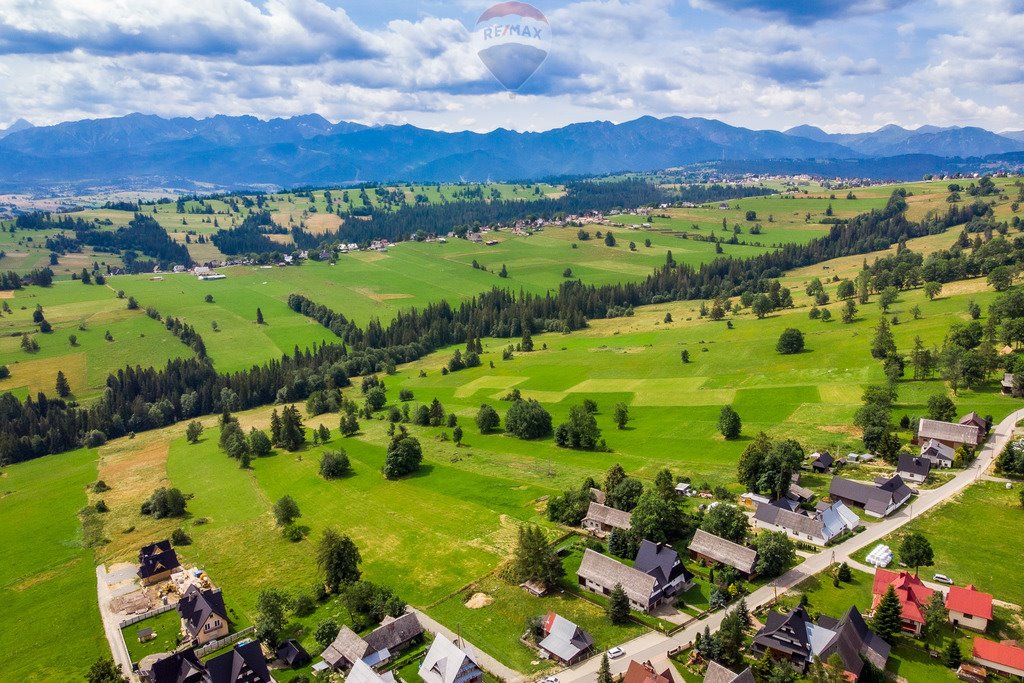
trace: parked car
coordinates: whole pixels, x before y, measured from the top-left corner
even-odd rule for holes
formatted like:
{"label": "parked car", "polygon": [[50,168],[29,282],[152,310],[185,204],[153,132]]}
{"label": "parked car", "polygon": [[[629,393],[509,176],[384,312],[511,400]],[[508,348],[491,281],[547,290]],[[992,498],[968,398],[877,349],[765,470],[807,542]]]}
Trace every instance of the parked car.
{"label": "parked car", "polygon": [[933,576],[934,581],[948,585],[954,585],[954,581],[946,575],[938,573]]}
{"label": "parked car", "polygon": [[607,651],[608,658],[615,659],[622,657],[626,653],[619,647],[613,647]]}

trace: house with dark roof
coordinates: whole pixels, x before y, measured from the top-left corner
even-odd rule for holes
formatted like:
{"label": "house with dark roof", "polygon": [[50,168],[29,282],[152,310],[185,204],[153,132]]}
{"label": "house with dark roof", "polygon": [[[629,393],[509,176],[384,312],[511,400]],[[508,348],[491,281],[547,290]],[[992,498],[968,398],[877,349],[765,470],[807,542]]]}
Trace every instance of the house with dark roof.
{"label": "house with dark roof", "polygon": [[898,474],[892,477],[876,483],[872,485],[835,476],[830,483],[829,494],[833,501],[840,500],[847,504],[863,507],[866,514],[873,517],[882,518],[891,514],[910,499],[914,492],[904,482]]}
{"label": "house with dark roof", "polygon": [[735,568],[739,574],[748,579],[754,575],[757,555],[756,550],[740,545],[702,530],[698,529],[688,547],[692,558],[708,565],[715,563],[726,565]]}
{"label": "house with dark roof", "polygon": [[855,514],[840,500],[828,505],[822,505],[812,513],[797,509],[793,510],[775,505],[760,505],[754,516],[755,526],[775,531],[783,531],[795,539],[809,542],[822,546],[826,545],[838,536],[847,531],[854,531],[860,524],[860,518]]}
{"label": "house with dark roof", "polygon": [[653,577],[656,583],[656,589],[667,599],[671,599],[692,587],[694,575],[686,569],[677,552],[669,545],[662,543],[654,543],[645,539],[641,543],[634,561],[634,568]]}
{"label": "house with dark roof", "polygon": [[346,626],[342,625],[334,641],[322,652],[321,657],[328,667],[335,670],[346,671],[352,668],[353,664],[362,660],[367,655],[369,648],[365,640]]}
{"label": "house with dark roof", "polygon": [[951,624],[982,632],[986,631],[988,622],[992,619],[993,595],[976,590],[974,586],[969,584],[965,587],[950,586],[946,596],[945,603],[948,613],[948,618]]}
{"label": "house with dark roof", "polygon": [[934,440],[956,449],[963,445],[972,448],[977,447],[982,441],[981,433],[977,426],[966,424],[953,423],[922,418],[919,423],[917,435],[917,443],[924,443],[930,440]]}
{"label": "house with dark roof", "polygon": [[182,622],[182,627],[195,645],[199,646],[204,645],[210,641],[228,636],[230,626],[221,590],[202,590],[192,583],[178,602],[177,609]]}
{"label": "house with dark roof", "polygon": [[419,668],[418,674],[424,683],[483,683],[484,673],[477,664],[474,653],[469,652],[469,646],[461,641],[457,643],[448,639],[444,634],[438,633]]}
{"label": "house with dark roof", "polygon": [[415,613],[410,611],[397,618],[386,616],[379,627],[363,638],[359,636],[346,626],[342,626],[336,638],[321,655],[324,662],[332,669],[345,671],[352,668],[355,663],[362,661],[372,667],[381,667],[422,637],[424,631]]}
{"label": "house with dark roof", "polygon": [[702,683],[756,683],[750,667],[738,674],[734,673],[729,669],[714,661],[709,661]]}
{"label": "house with dark roof", "polygon": [[148,669],[140,670],[140,679],[146,683],[204,683],[206,673],[204,664],[198,659],[193,650],[189,649],[176,652],[154,662]]}
{"label": "house with dark roof", "polygon": [[873,597],[872,609],[876,608],[890,585],[894,588],[895,592],[901,603],[902,629],[918,637],[925,623],[924,610],[929,600],[935,591],[925,586],[918,576],[904,571],[894,572],[881,568],[876,568],[872,589]]}
{"label": "house with dark roof", "polygon": [[591,502],[586,515],[582,523],[583,528],[598,536],[603,536],[609,533],[614,529],[627,530],[631,528],[631,514],[596,502]]}
{"label": "house with dark roof", "polygon": [[921,457],[916,457],[909,453],[900,453],[897,461],[896,473],[904,480],[918,483],[922,483],[926,481],[929,475],[932,463],[929,459]]}
{"label": "house with dark roof", "polygon": [[258,642],[252,641],[241,645],[237,645],[230,651],[213,658],[204,663],[198,659],[193,650],[187,649],[172,654],[157,661],[148,669],[140,672],[141,680],[147,683],[273,683],[266,661]]}
{"label": "house with dark roof", "polygon": [[[675,552],[669,548],[662,551],[662,558],[656,557],[657,550],[647,550],[644,556],[644,566],[649,566],[653,573],[648,573],[635,566],[630,567],[612,558],[590,549],[586,550],[577,573],[579,585],[587,590],[604,595],[610,595],[616,585],[621,586],[626,594],[632,609],[648,613],[665,602],[670,600],[688,585],[686,577],[692,578],[681,565]],[[659,559],[664,559],[668,565],[673,558],[678,564],[665,567],[664,571]],[[656,549],[656,544],[648,544]]]}
{"label": "house with dark roof", "polygon": [[590,653],[594,646],[594,641],[590,634],[572,622],[551,611],[546,617],[543,624],[543,629],[545,636],[538,645],[541,650],[557,661],[566,666],[571,666],[581,661]]}
{"label": "house with dark roof", "polygon": [[812,453],[809,465],[812,471],[820,473],[826,473],[831,471],[835,464],[835,458],[829,452],[825,451],[820,453]]}
{"label": "house with dark roof", "polygon": [[311,658],[309,654],[297,640],[291,639],[287,639],[280,644],[276,651],[276,657],[278,662],[285,667],[290,668],[299,668],[303,667],[310,662]]}
{"label": "house with dark roof", "polygon": [[978,664],[1008,677],[1024,678],[1024,649],[1007,643],[998,643],[980,638],[975,638],[973,644],[973,660]]}
{"label": "house with dark roof", "polygon": [[934,468],[951,468],[955,459],[955,450],[951,447],[934,440],[929,440],[921,445],[920,457],[929,460]]}
{"label": "house with dark roof", "polygon": [[755,635],[751,649],[757,657],[768,653],[775,659],[788,662],[799,672],[804,673],[816,656],[825,662],[836,653],[842,661],[846,678],[853,681],[859,680],[865,666],[866,661],[883,670],[890,652],[890,646],[868,628],[860,613],[853,607],[839,620],[822,615],[815,624],[804,607],[797,607],[785,615],[774,611],[769,613],[764,627]]}
{"label": "house with dark roof", "polygon": [[150,585],[167,579],[172,573],[180,567],[180,563],[169,540],[163,540],[142,547],[139,552],[139,569],[137,574],[143,586]]}

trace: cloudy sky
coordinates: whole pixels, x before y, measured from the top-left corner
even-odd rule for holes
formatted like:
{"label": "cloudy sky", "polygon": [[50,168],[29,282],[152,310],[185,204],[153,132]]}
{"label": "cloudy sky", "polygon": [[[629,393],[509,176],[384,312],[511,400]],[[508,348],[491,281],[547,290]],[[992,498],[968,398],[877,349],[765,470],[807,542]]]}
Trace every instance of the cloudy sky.
{"label": "cloudy sky", "polygon": [[552,28],[549,59],[512,99],[479,60],[471,35],[478,17],[492,2],[407,0],[0,0],[0,127],[22,117],[39,124],[140,112],[169,116],[254,115],[264,118],[318,112],[329,119],[376,123],[405,123],[445,130],[508,128],[537,131],[584,120],[624,121],[644,114],[710,117],[753,128],[785,128],[806,122],[833,132],[856,132],[886,125],[976,125],[995,130],[1024,129],[1024,0],[535,0]]}

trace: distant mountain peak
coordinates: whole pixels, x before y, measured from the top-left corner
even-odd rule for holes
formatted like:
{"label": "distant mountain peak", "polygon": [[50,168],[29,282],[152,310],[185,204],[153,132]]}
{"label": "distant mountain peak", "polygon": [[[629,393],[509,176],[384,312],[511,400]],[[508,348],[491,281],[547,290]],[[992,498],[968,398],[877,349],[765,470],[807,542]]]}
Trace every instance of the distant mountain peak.
{"label": "distant mountain peak", "polygon": [[33,124],[23,118],[19,118],[6,129],[0,129],[0,138],[2,138],[13,133],[33,128]]}

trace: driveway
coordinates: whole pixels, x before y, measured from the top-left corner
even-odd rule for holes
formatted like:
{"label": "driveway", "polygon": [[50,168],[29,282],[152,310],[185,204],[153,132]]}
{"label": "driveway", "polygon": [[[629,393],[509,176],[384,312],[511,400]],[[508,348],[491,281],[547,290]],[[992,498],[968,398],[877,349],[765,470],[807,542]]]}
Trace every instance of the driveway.
{"label": "driveway", "polygon": [[[810,557],[769,584],[758,589],[746,597],[748,608],[752,610],[770,603],[779,595],[835,563],[850,562],[850,555],[860,549],[877,542],[913,519],[952,497],[983,476],[995,458],[1013,435],[1015,425],[1024,418],[1024,408],[1011,414],[992,429],[988,440],[971,466],[956,473],[955,477],[945,484],[935,489],[921,491],[914,502],[844,542]],[[621,645],[626,655],[611,662],[613,676],[624,672],[631,660],[644,661],[691,645],[697,633],[702,633],[707,626],[714,633],[719,627],[727,611],[721,610],[691,624],[673,636],[650,633]],[[595,680],[601,657],[592,658],[557,674],[560,683]]]}
{"label": "driveway", "polygon": [[114,661],[129,678],[133,682],[138,680],[132,669],[132,663],[121,633],[120,625],[121,617],[110,610],[111,597],[110,586],[119,584],[120,576],[108,576],[105,565],[96,566],[98,603],[105,634],[107,638]]}

